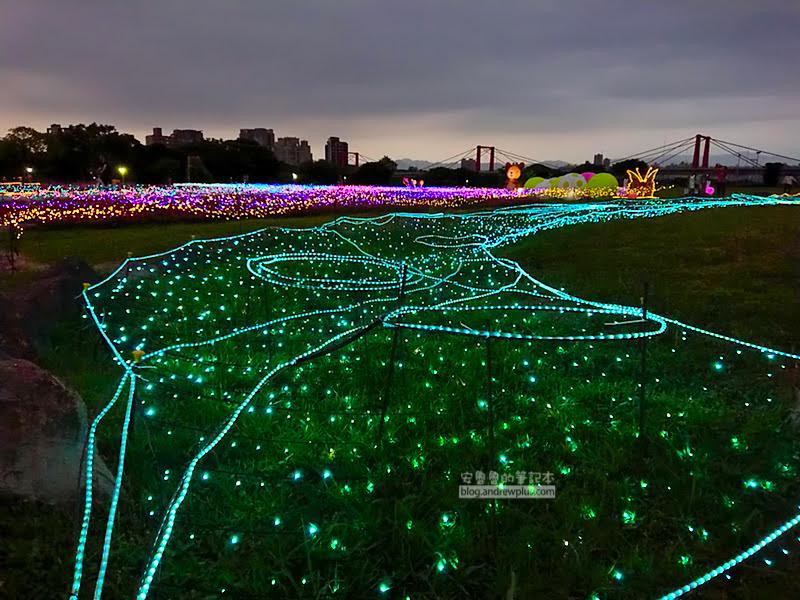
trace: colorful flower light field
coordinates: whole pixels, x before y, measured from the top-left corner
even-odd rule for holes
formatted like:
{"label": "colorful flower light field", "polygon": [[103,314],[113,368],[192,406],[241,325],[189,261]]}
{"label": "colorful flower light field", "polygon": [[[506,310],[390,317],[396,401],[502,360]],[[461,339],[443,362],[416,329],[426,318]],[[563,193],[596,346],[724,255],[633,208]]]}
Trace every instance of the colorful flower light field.
{"label": "colorful flower light field", "polygon": [[[439,209],[527,202],[537,198],[559,198],[574,195],[574,190],[551,189],[545,190],[477,188],[408,187],[348,186],[196,184],[170,186],[92,187],[50,187],[0,190],[0,227],[12,226],[20,236],[25,224],[78,221],[102,221],[116,219],[140,219],[147,216],[181,217],[219,219],[260,218],[291,213],[299,213],[329,209],[352,209],[357,207]],[[581,192],[594,197],[613,195],[617,190],[594,189]]]}
{"label": "colorful flower light field", "polygon": [[[798,462],[792,433],[772,426],[784,418],[790,401],[780,384],[783,371],[800,356],[735,339],[651,313],[641,322],[641,307],[596,303],[548,286],[496,252],[535,232],[584,222],[649,217],[703,208],[786,203],[742,195],[730,199],[521,206],[460,215],[407,213],[365,219],[343,217],[310,229],[270,228],[234,237],[194,241],[167,253],[126,260],[110,277],[84,292],[88,317],[107,343],[121,369],[119,387],[89,427],[85,505],[78,541],[71,598],[99,597],[114,572],[113,597],[237,597],[332,597],[451,598],[499,596],[513,586],[521,597],[676,598],[704,584],[735,579],[739,562],[780,560],[797,537]],[[552,474],[557,491],[555,499],[490,501],[458,498],[463,473],[492,470],[520,481],[533,472]],[[92,497],[92,472],[96,445],[117,452],[115,490],[109,506]],[[637,434],[641,346],[648,339],[646,450]],[[414,201],[417,190],[400,190],[391,202]],[[131,588],[119,589],[119,573],[130,574]],[[334,197],[359,202],[357,188]],[[227,216],[211,193],[203,202]],[[315,202],[333,202],[327,187]],[[199,192],[186,188],[184,202]]]}

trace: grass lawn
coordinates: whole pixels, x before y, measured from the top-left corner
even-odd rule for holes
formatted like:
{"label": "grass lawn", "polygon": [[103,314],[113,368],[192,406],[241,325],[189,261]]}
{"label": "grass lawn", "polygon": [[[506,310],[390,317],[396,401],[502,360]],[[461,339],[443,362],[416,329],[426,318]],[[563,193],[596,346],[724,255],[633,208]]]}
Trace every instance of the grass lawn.
{"label": "grass lawn", "polygon": [[800,210],[795,206],[713,208],[691,214],[676,214],[656,218],[581,224],[567,228],[542,232],[515,245],[501,250],[501,254],[518,261],[532,275],[582,298],[599,301],[638,304],[642,295],[644,281],[649,281],[649,310],[713,331],[795,352],[800,349]]}
{"label": "grass lawn", "polygon": [[[160,598],[483,597],[645,598],[672,591],[732,557],[794,514],[799,496],[795,435],[786,419],[793,405],[791,363],[675,328],[648,343],[648,444],[636,438],[640,343],[633,341],[491,341],[491,355],[482,340],[434,330],[381,329],[321,358],[275,374],[220,444],[201,462],[150,596]],[[362,307],[332,317],[314,311],[367,299],[360,291],[309,293],[301,284],[319,273],[300,259],[265,265],[260,283],[241,268],[250,251],[298,256],[318,248],[348,256],[355,240],[364,252],[402,255],[421,270],[449,272],[451,257],[465,258],[446,284],[415,292],[412,300],[426,306],[477,282],[494,289],[510,275],[493,259],[473,258],[468,245],[452,250],[442,244],[448,235],[484,234],[481,223],[402,219],[370,227],[340,224],[308,246],[308,235],[284,233],[248,238],[238,245],[206,243],[178,258],[140,263],[130,278],[99,289],[94,303],[120,349],[126,353],[141,339],[202,340],[243,324],[268,322],[285,313],[309,312],[303,320],[265,326],[204,347],[179,348],[151,358],[136,397],[141,403],[126,462],[126,478],[105,597],[131,597],[181,472],[201,442],[270,368],[307,347],[318,333],[370,321]],[[788,351],[798,344],[799,207],[771,206],[711,210],[647,219],[579,225],[543,232],[495,252],[518,261],[536,279],[588,299],[637,305],[643,280],[650,281],[652,311],[699,326]],[[7,499],[0,503],[0,527],[11,542],[0,547],[0,562],[13,568],[0,576],[0,596],[62,597],[70,582],[76,521],[60,510]],[[67,248],[95,265],[171,248],[191,238],[237,233],[266,224],[232,222],[26,231],[20,249],[34,261],[47,262]],[[404,318],[421,325],[553,334],[605,332],[606,315],[483,308],[466,312],[410,313]],[[61,328],[42,364],[74,384],[94,410],[110,398],[120,372],[96,346],[86,322]],[[711,582],[692,597],[714,599],[798,596],[800,589],[791,574],[799,544],[789,541],[769,552],[733,571],[734,579]],[[461,473],[478,469],[555,473],[556,499],[495,503],[457,498]],[[380,284],[384,266],[347,262],[330,268],[329,279],[357,277]],[[103,456],[113,466],[123,408],[116,406],[98,440]],[[87,564],[98,559],[104,513],[97,509],[87,549]],[[536,285],[525,284],[521,295],[501,294],[491,304],[527,303]],[[383,438],[376,441],[376,420],[386,399],[392,402]],[[396,304],[376,287],[374,311]],[[327,218],[292,221],[291,226],[312,226]],[[389,356],[396,357],[392,380],[387,379]],[[87,566],[87,594],[95,573]]]}
{"label": "grass lawn", "polygon": [[130,253],[135,257],[165,251],[183,244],[194,238],[224,237],[270,226],[309,227],[331,220],[331,215],[302,216],[257,220],[225,221],[201,221],[133,224],[124,222],[116,225],[100,224],[92,226],[54,227],[28,226],[18,244],[20,252],[35,262],[48,264],[66,255],[78,256],[89,264],[107,266],[122,262]]}

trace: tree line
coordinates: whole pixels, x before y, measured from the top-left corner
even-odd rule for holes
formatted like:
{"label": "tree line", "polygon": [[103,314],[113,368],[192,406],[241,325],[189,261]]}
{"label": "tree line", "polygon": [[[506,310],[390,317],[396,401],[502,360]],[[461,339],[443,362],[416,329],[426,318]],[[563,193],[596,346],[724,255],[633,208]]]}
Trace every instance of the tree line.
{"label": "tree line", "polygon": [[[252,141],[242,140],[210,140],[179,146],[145,145],[129,134],[117,131],[115,126],[94,123],[71,125],[53,134],[22,126],[11,129],[0,141],[0,181],[34,181],[48,183],[94,183],[107,184],[121,180],[143,184],[165,184],[195,182],[305,183],[326,184],[344,183],[378,185],[402,185],[403,174],[389,157],[355,167],[334,165],[324,160],[310,161],[300,165],[289,165],[278,160],[271,150]],[[439,167],[426,171],[422,176],[426,185],[445,186],[501,187],[505,181],[504,170],[477,173],[469,170]],[[645,162],[632,160],[614,164],[607,170],[588,163],[569,169],[556,169],[540,164],[526,165],[521,176],[522,182],[533,176],[549,178],[569,172],[602,171],[609,170],[621,180],[629,168],[647,168]]]}

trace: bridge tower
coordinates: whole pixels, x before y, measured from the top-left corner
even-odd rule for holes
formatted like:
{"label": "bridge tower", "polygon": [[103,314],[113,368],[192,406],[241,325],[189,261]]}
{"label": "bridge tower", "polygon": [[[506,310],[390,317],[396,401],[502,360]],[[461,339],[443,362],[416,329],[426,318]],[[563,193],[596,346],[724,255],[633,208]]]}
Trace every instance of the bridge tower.
{"label": "bridge tower", "polygon": [[488,165],[490,173],[494,171],[495,153],[495,146],[486,146],[478,145],[476,148],[476,172],[481,172],[481,161],[482,153],[488,150],[489,154],[489,161]]}
{"label": "bridge tower", "polygon": [[[696,169],[700,167],[704,169],[708,168],[709,151],[711,136],[704,136],[698,133],[695,137],[695,144],[692,164],[692,168]],[[700,153],[701,145],[703,145],[703,150],[702,165],[700,165]]]}

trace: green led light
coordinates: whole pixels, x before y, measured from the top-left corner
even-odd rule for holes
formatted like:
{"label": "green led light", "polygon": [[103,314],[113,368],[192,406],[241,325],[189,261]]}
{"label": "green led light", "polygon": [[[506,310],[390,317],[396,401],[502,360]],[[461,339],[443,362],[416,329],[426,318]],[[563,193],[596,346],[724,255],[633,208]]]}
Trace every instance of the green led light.
{"label": "green led light", "polygon": [[635,518],[635,512],[625,509],[622,514],[622,519],[624,523],[629,524],[634,522]]}

